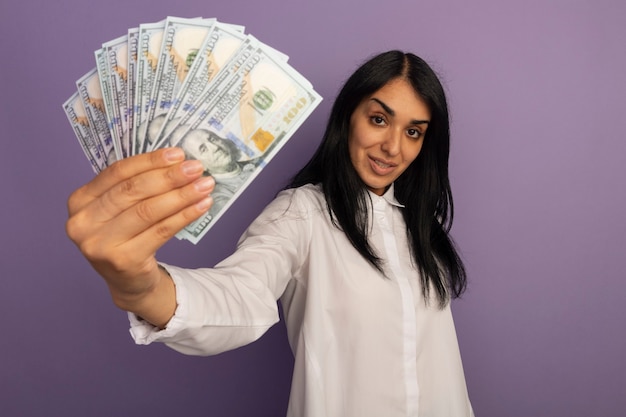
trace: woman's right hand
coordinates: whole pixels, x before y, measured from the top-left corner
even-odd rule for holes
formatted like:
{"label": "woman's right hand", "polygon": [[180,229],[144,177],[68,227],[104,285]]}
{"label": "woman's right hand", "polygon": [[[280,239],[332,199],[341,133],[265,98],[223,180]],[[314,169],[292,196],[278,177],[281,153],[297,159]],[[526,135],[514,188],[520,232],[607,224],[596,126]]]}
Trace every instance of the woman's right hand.
{"label": "woman's right hand", "polygon": [[212,177],[202,177],[203,167],[199,161],[185,160],[183,151],[178,148],[169,148],[131,157],[114,163],[89,182],[72,193],[68,201],[69,218],[66,225],[67,234],[98,273],[105,279],[114,302],[122,309],[133,312],[156,326],[164,326],[172,316],[176,307],[175,290],[170,277],[159,268],[156,259],[157,250],[185,226],[198,218],[212,206],[210,194],[215,186]]}

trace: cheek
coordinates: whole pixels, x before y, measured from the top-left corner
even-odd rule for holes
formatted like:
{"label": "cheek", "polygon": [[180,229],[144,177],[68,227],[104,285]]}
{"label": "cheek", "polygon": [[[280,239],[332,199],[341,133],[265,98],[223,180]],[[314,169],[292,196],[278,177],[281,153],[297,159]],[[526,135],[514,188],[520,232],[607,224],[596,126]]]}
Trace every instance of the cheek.
{"label": "cheek", "polygon": [[207,154],[204,156],[204,160],[208,163],[212,165],[215,165],[219,160],[220,159],[216,158],[214,154]]}
{"label": "cheek", "polygon": [[348,148],[350,159],[352,160],[353,164],[355,164],[358,158],[359,151],[360,147],[358,140],[354,131],[351,131],[351,132],[348,139]]}
{"label": "cheek", "polygon": [[367,155],[366,148],[362,146],[357,140],[350,142],[349,150],[349,154],[351,161],[352,165],[357,172],[359,172],[366,168],[369,163]]}
{"label": "cheek", "polygon": [[375,144],[376,138],[374,134],[366,128],[358,123],[354,123],[351,127],[349,138],[349,149],[350,155],[353,159],[353,160],[357,158],[365,152],[365,150]]}

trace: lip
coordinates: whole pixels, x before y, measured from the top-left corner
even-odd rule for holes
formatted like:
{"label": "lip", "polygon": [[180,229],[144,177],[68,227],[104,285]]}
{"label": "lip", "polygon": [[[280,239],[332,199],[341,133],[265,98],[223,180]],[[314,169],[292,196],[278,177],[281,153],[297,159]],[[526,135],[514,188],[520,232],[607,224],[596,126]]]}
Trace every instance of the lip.
{"label": "lip", "polygon": [[[396,168],[397,164],[387,161],[383,159],[372,157],[368,157],[372,171],[379,175],[387,175],[393,171]],[[378,165],[383,164],[387,166]]]}

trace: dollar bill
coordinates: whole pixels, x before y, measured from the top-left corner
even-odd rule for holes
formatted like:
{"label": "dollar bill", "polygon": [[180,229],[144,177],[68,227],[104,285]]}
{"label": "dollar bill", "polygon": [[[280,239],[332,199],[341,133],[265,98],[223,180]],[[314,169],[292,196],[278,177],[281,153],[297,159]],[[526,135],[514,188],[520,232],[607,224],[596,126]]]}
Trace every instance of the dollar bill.
{"label": "dollar bill", "polygon": [[197,113],[188,125],[179,126],[174,145],[183,148],[189,157],[200,159],[205,165],[205,171],[214,177],[216,185],[213,195],[215,205],[207,214],[181,231],[177,237],[197,243],[273,157],[322,100],[308,81],[286,63],[259,48],[251,55],[231,78],[220,95],[210,106]]}
{"label": "dollar bill", "polygon": [[151,148],[152,143],[157,139],[156,135],[159,133],[161,124],[158,124],[159,128],[154,132],[152,120],[167,113],[172,105],[173,100],[184,81],[198,51],[207,35],[215,23],[217,19],[188,19],[172,17],[166,19],[163,35],[163,39],[152,89],[147,118],[148,127],[147,138],[149,142],[145,147],[147,149]]}
{"label": "dollar bill", "polygon": [[[128,59],[128,36],[124,35],[102,45],[106,57],[106,61],[108,76],[108,84],[110,91],[110,100],[112,105],[112,109],[106,113],[110,116],[110,127],[113,133],[113,137],[119,145],[119,158],[125,158],[130,156],[129,143],[127,132],[128,113],[127,106]],[[101,76],[101,85],[104,85]]]}
{"label": "dollar bill", "polygon": [[128,76],[126,93],[127,99],[127,129],[126,133],[130,155],[134,155],[140,152],[136,147],[134,132],[135,96],[137,69],[138,50],[139,28],[130,28],[127,33],[127,59],[128,67],[127,76]]}
{"label": "dollar bill", "polygon": [[213,27],[194,62],[187,78],[177,96],[174,100],[172,108],[161,122],[161,128],[157,141],[153,144],[152,149],[169,146],[176,141],[172,136],[179,126],[187,124],[190,118],[203,109],[211,106],[215,99],[219,97],[222,87],[234,74],[256,49],[262,47],[269,53],[273,54],[276,58],[285,62],[288,60],[288,56],[262,43],[252,35],[245,36],[240,33],[232,31],[218,23]]}
{"label": "dollar bill", "polygon": [[106,162],[103,157],[103,148],[93,135],[89,123],[86,113],[78,92],[75,92],[63,105],[64,111],[71,125],[85,155],[90,163],[95,173],[98,173],[106,167]]}
{"label": "dollar bill", "polygon": [[161,127],[151,148],[155,149],[164,145],[164,140],[172,131],[178,123],[174,123],[174,120],[179,120],[188,109],[191,104],[195,103],[204,91],[208,89],[215,76],[238,49],[242,44],[246,36],[233,26],[221,23],[216,23],[211,27],[204,40],[194,55],[186,77],[173,98],[167,112],[159,123]]}
{"label": "dollar bill", "polygon": [[255,158],[264,153],[268,146],[258,136],[248,140],[257,127],[264,123],[266,118],[279,110],[278,104],[292,97],[296,91],[312,90],[311,84],[286,63],[278,59],[272,51],[267,51],[267,46],[260,44],[251,44],[232,66],[232,73],[219,88],[212,88],[211,92],[218,95],[209,96],[202,100],[200,105],[192,111],[179,132],[178,138],[171,141],[171,145],[176,145],[182,135],[189,130],[201,128],[212,130],[219,134],[225,129],[230,129],[231,140],[235,141],[240,149],[251,158]]}
{"label": "dollar bill", "polygon": [[144,147],[145,137],[147,129],[147,118],[151,94],[158,63],[159,54],[161,49],[165,21],[155,23],[145,24],[139,25],[139,33],[137,63],[137,67],[134,103],[133,132],[134,149],[136,153],[142,153],[145,151]]}
{"label": "dollar bill", "polygon": [[96,68],[93,68],[76,82],[79,97],[81,98],[93,137],[97,140],[102,148],[103,158],[107,166],[117,160],[113,141],[106,117],[104,101],[100,84],[99,75]]}
{"label": "dollar bill", "polygon": [[112,89],[110,85],[109,70],[108,62],[105,50],[102,47],[94,52],[96,63],[96,68],[104,105],[104,113],[106,121],[113,143],[116,161],[122,158],[121,146],[120,143],[118,133],[115,127],[116,122],[113,110],[115,106],[112,99]]}

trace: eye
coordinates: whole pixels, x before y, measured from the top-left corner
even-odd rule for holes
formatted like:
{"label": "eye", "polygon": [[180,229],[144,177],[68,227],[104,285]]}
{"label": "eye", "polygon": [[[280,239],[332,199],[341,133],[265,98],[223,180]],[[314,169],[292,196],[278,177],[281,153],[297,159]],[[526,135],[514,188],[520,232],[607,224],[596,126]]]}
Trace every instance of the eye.
{"label": "eye", "polygon": [[418,139],[422,136],[422,132],[419,130],[415,128],[409,128],[408,130],[407,128],[407,133],[411,138]]}
{"label": "eye", "polygon": [[385,118],[379,115],[375,115],[370,117],[371,122],[375,125],[380,126],[384,126],[386,123]]}
{"label": "eye", "polygon": [[207,144],[203,144],[199,146],[199,150],[201,154],[203,154],[207,152],[208,150],[207,146],[205,145]]}

